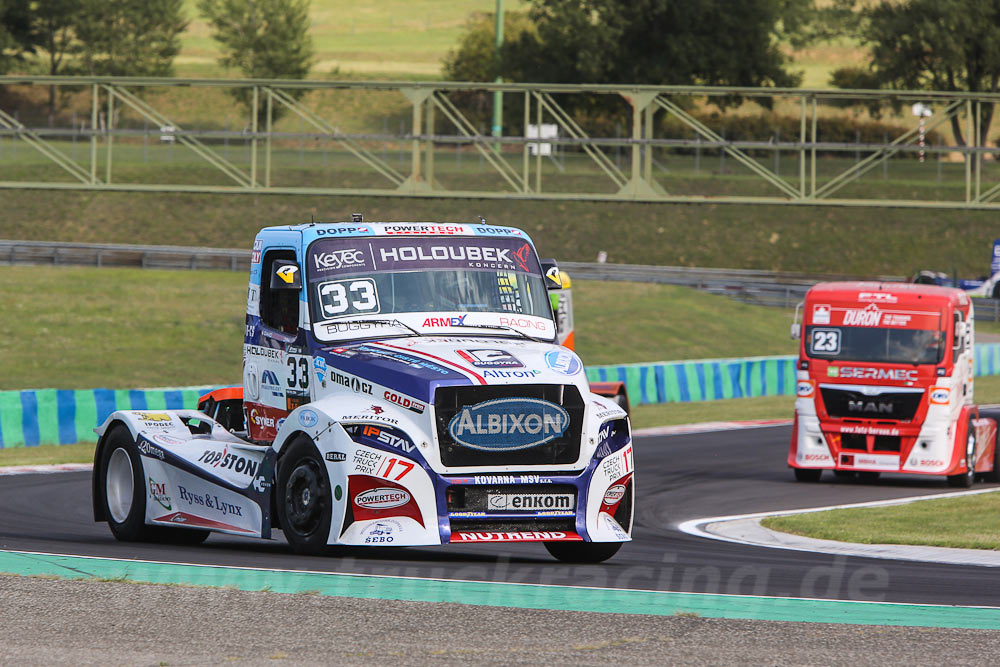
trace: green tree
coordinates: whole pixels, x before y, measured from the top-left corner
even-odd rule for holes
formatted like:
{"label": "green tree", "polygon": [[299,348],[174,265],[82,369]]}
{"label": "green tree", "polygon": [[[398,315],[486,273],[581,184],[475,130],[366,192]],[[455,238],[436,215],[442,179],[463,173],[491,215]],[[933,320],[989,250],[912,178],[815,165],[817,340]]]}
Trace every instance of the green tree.
{"label": "green tree", "polygon": [[[443,62],[443,73],[446,79],[454,81],[493,81],[504,74],[501,59],[496,53],[495,44],[495,13],[475,12],[470,15],[466,25],[466,31],[458,45],[447,54]],[[535,32],[535,26],[526,12],[509,11],[504,13],[504,35],[506,44],[519,42],[523,32]]]}
{"label": "green tree", "polygon": [[503,65],[505,77],[521,81],[577,83],[634,83],[659,85],[682,84],[744,86],[796,86],[802,77],[789,70],[790,59],[780,49],[780,42],[787,37],[790,28],[799,28],[804,22],[804,8],[812,6],[812,0],[701,0],[697,2],[679,2],[675,0],[532,0],[531,15],[538,32],[524,31],[504,54]]}
{"label": "green tree", "polygon": [[[883,1],[860,10],[862,39],[870,50],[870,83],[880,87],[894,89],[983,92],[997,93],[1000,82],[1000,0],[925,0]],[[983,104],[982,137],[987,136],[994,110],[993,104]],[[958,145],[967,145],[959,117],[952,117],[951,124]],[[981,138],[971,137],[974,144],[981,145]],[[842,75],[840,80],[858,81]]]}
{"label": "green tree", "polygon": [[79,61],[84,72],[93,75],[134,76],[172,76],[172,63],[180,48],[179,36],[188,25],[182,14],[183,0],[77,0],[78,12],[75,23],[75,31],[79,44]]}
{"label": "green tree", "polygon": [[[278,78],[293,79],[304,79],[311,69],[313,54],[312,42],[309,33],[309,0],[199,0],[198,9],[213,28],[213,38],[222,48],[222,57],[218,60],[224,67],[238,69],[245,77],[268,79]],[[252,91],[246,88],[233,90],[233,95],[247,107],[251,106]],[[263,123],[267,114],[262,104],[258,112],[258,122]],[[297,99],[306,91],[289,89],[288,93]],[[284,108],[276,104],[273,108],[275,118]]]}
{"label": "green tree", "polygon": [[34,40],[31,28],[31,14],[28,0],[0,0],[0,74],[6,73],[17,63],[23,61],[25,54],[34,52]]}
{"label": "green tree", "polygon": [[[77,0],[37,0],[31,3],[31,30],[35,41],[44,53],[48,74],[54,76],[67,73],[75,68],[67,68],[68,64],[75,61],[66,57],[80,48],[75,29],[79,14],[80,4]],[[50,120],[54,116],[57,99],[57,88],[50,85],[48,103]]]}

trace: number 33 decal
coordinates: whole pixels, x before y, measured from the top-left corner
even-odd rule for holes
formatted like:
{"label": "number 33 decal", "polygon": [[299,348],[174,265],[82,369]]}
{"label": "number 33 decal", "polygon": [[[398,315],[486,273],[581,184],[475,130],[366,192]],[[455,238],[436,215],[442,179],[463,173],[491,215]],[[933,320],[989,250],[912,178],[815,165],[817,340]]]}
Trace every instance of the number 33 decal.
{"label": "number 33 decal", "polygon": [[289,368],[289,375],[287,381],[288,388],[294,388],[297,386],[302,389],[307,389],[309,385],[309,362],[307,357],[303,357],[289,356],[286,364]]}

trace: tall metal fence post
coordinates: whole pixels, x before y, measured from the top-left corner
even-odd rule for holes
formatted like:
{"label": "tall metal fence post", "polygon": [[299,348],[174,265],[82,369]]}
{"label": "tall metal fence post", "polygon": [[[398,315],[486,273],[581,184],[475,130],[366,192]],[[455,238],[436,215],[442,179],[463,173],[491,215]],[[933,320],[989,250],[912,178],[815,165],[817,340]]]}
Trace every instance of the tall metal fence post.
{"label": "tall metal fence post", "polygon": [[806,143],[807,101],[804,95],[800,99],[800,132],[799,165],[800,197],[806,197]]}
{"label": "tall metal fence post", "polygon": [[780,177],[780,156],[781,152],[780,145],[781,138],[780,134],[781,128],[778,124],[775,129],[775,133],[774,170],[776,176]]}
{"label": "tall metal fence post", "polygon": [[421,179],[421,148],[419,138],[420,131],[422,124],[422,112],[424,101],[423,99],[413,99],[412,122],[411,161],[411,183],[415,183]]}
{"label": "tall metal fence post", "polygon": [[[435,107],[434,94],[427,98],[426,103],[427,107],[425,119],[425,132],[427,136],[425,143],[425,147],[426,177],[428,186],[433,188],[434,184],[434,142],[433,137],[435,133],[435,115],[434,111]],[[500,154],[500,145],[497,143],[497,150]]]}
{"label": "tall metal fence post", "polygon": [[[523,191],[526,193],[530,190],[530,164],[528,143],[526,141],[522,146]],[[525,91],[524,96],[523,135],[527,139],[528,130],[528,126],[530,122],[530,111],[531,95],[530,91]]]}
{"label": "tall metal fence post", "polygon": [[250,143],[251,147],[250,155],[251,181],[252,186],[256,188],[257,182],[257,141],[259,106],[259,97],[260,87],[254,84],[252,94],[251,123],[251,139]]}
{"label": "tall metal fence post", "polygon": [[107,115],[105,124],[107,153],[106,158],[106,184],[112,184],[112,154],[113,140],[112,129],[114,114],[114,99],[115,95],[113,87],[107,86],[108,99],[107,102]]}
{"label": "tall metal fence post", "polygon": [[811,95],[811,102],[812,126],[811,139],[810,164],[811,182],[811,196],[815,196],[816,191],[817,169],[817,152],[816,147],[818,132],[817,104],[815,95]]}
{"label": "tall metal fence post", "polygon": [[270,188],[271,184],[272,141],[273,135],[273,94],[270,88],[266,89],[267,96],[265,126],[266,137],[265,144],[265,188]]}
{"label": "tall metal fence post", "polygon": [[972,176],[971,172],[973,155],[967,150],[973,141],[972,131],[973,133],[972,121],[973,117],[972,112],[972,100],[966,100],[966,113],[967,117],[966,128],[966,143],[964,155],[966,186],[966,202],[972,202]]}
{"label": "tall metal fence post", "polygon": [[91,92],[92,99],[91,108],[90,139],[90,181],[91,185],[96,185],[97,181],[97,144],[96,129],[98,122],[99,88],[97,83],[92,85]]}

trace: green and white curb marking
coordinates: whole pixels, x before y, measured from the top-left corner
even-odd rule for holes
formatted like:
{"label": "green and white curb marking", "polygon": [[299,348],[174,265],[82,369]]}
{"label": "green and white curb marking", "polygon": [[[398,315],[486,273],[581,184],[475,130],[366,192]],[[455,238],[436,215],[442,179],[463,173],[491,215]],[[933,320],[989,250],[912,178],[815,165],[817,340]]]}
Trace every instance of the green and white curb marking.
{"label": "green and white curb marking", "polygon": [[764,518],[848,509],[882,507],[1000,492],[998,488],[963,491],[793,510],[783,510],[689,520],[676,525],[680,531],[694,536],[747,545],[835,555],[989,567],[1000,567],[1000,553],[994,550],[893,544],[872,544],[852,543],[806,537],[762,527],[761,522]]}
{"label": "green and white curb marking", "polygon": [[486,582],[229,567],[114,559],[0,550],[0,571],[25,576],[55,576],[68,579],[114,580],[227,588],[282,593],[314,593],[331,596],[391,600],[455,603],[486,606],[649,615],[697,615],[702,617],[870,625],[1000,629],[1000,607],[969,607],[688,593],[491,582]]}

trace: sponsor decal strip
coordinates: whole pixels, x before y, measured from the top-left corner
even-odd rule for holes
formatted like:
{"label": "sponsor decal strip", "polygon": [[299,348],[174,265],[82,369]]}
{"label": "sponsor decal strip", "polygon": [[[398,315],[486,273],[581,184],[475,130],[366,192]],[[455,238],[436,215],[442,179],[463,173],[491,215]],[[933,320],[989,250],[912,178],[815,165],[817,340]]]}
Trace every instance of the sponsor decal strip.
{"label": "sponsor decal strip", "polygon": [[153,521],[168,523],[180,526],[189,526],[238,532],[252,534],[254,531],[217,521],[178,511],[170,514],[159,517],[153,519]]}
{"label": "sponsor decal strip", "polygon": [[672,592],[661,591],[419,578],[392,576],[201,565],[17,551],[0,551],[0,571],[27,576],[55,576],[71,579],[123,579],[136,582],[167,583],[285,593],[317,592],[322,595],[373,599],[439,602],[538,609],[672,616],[681,613],[694,613],[706,617],[869,625],[996,629],[1000,624],[1000,607],[964,607],[958,606]]}
{"label": "sponsor decal strip", "polygon": [[480,383],[484,385],[488,384],[484,377],[473,371],[460,365],[432,354],[417,349],[400,347],[381,341],[371,343],[375,346],[389,348],[416,356],[420,356],[432,359],[440,363],[450,366],[467,375],[472,377]]}

